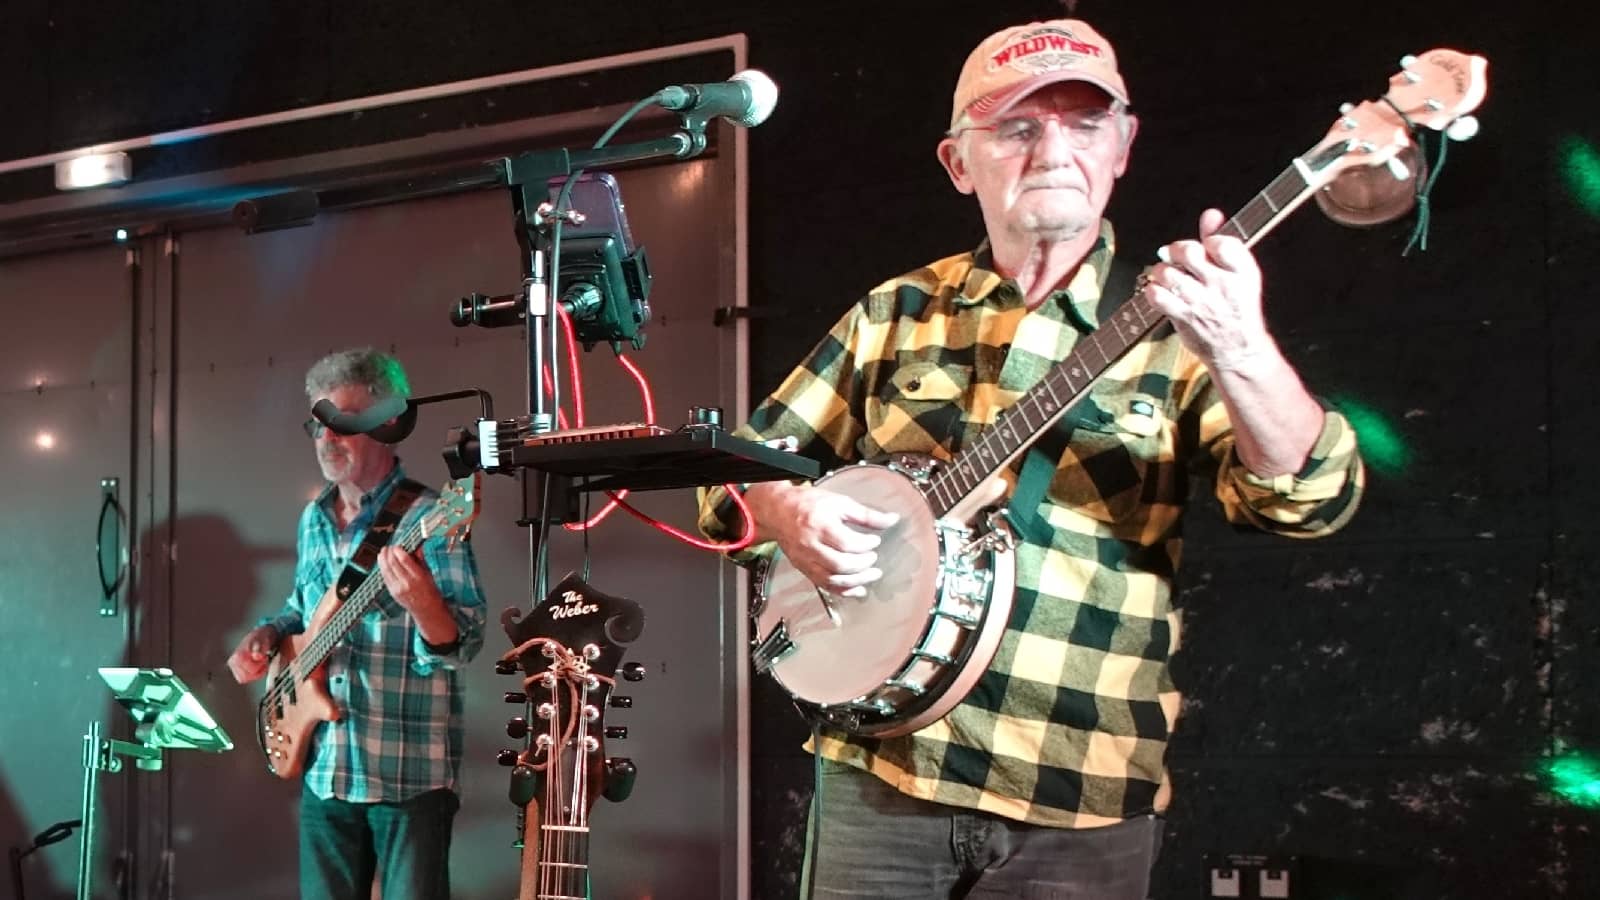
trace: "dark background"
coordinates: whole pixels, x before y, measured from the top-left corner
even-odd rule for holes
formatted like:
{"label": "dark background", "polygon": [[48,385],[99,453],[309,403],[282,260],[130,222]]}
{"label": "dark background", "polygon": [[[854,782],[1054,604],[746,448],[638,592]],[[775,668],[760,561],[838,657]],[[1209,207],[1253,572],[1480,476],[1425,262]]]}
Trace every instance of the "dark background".
{"label": "dark background", "polygon": [[[1085,0],[1068,4],[1114,41],[1143,127],[1111,210],[1124,250],[1139,256],[1191,229],[1204,206],[1234,211],[1333,124],[1338,103],[1377,97],[1401,55],[1443,45],[1488,56],[1490,87],[1478,139],[1452,147],[1434,196],[1429,250],[1401,258],[1409,223],[1353,231],[1307,208],[1259,245],[1273,329],[1314,390],[1357,414],[1374,465],[1366,505],[1349,529],[1319,544],[1296,544],[1231,533],[1206,511],[1192,518],[1182,588],[1188,627],[1178,675],[1188,701],[1170,756],[1177,787],[1155,896],[1206,897],[1206,853],[1259,853],[1299,858],[1294,897],[1600,897],[1595,813],[1565,801],[1539,771],[1556,754],[1600,748],[1598,614],[1588,592],[1600,485],[1581,461],[1595,439],[1595,294],[1582,272],[1595,262],[1600,223],[1597,105],[1597,43],[1577,2],[1163,4]],[[388,91],[735,33],[749,34],[751,59],[782,86],[778,112],[750,135],[752,390],[768,391],[848,304],[881,279],[975,244],[982,233],[974,202],[953,192],[933,156],[959,66],[972,45],[998,26],[1065,13],[1062,2],[811,2],[763,6],[714,0],[611,4],[354,0],[285,3],[184,0],[141,4],[6,0],[0,45],[0,160]],[[811,776],[798,720],[762,681],[755,698],[753,880],[757,898],[792,896]]]}

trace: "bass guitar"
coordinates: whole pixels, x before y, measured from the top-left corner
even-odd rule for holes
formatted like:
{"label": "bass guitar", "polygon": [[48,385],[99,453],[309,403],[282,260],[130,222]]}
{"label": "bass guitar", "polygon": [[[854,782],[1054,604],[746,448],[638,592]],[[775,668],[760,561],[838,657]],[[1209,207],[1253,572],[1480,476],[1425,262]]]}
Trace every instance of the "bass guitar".
{"label": "bass guitar", "polygon": [[[326,663],[328,656],[357,622],[375,607],[385,588],[380,571],[374,564],[355,588],[342,597],[337,581],[321,598],[303,633],[282,638],[270,663],[266,679],[267,689],[257,708],[257,738],[270,772],[288,781],[303,774],[310,735],[321,722],[341,720],[343,712],[328,693]],[[411,553],[431,535],[444,534],[453,542],[464,539],[476,517],[481,475],[475,474],[446,483],[427,511],[401,533],[389,542]]]}

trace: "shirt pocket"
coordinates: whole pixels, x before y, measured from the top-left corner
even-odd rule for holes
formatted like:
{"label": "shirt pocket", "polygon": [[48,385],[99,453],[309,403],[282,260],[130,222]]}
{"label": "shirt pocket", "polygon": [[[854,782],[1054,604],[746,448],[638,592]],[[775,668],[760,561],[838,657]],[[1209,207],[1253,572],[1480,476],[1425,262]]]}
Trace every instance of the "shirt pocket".
{"label": "shirt pocket", "polygon": [[952,450],[957,449],[964,429],[964,401],[968,397],[972,376],[969,366],[943,365],[931,360],[915,360],[900,366],[866,402],[867,446],[863,455],[869,457],[898,452],[928,452],[937,446]]}
{"label": "shirt pocket", "polygon": [[1135,517],[1142,509],[1166,496],[1162,460],[1172,427],[1160,397],[1113,382],[1091,388],[1086,408],[1070,420],[1073,430],[1062,453],[1050,487],[1051,500],[1106,523],[1120,523]]}
{"label": "shirt pocket", "polygon": [[326,556],[319,556],[308,561],[303,574],[304,580],[297,583],[297,588],[303,608],[301,610],[303,621],[308,626],[331,588],[335,585],[341,571],[334,560]]}

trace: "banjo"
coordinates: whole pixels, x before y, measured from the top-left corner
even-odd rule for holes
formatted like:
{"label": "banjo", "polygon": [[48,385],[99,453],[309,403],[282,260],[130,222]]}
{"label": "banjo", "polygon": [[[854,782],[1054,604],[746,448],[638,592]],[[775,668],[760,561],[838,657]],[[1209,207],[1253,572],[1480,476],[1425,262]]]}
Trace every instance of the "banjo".
{"label": "banjo", "polygon": [[[901,453],[885,463],[862,463],[826,474],[815,484],[900,517],[882,536],[877,563],[884,575],[859,598],[829,594],[808,581],[780,551],[759,569],[753,607],[752,662],[758,672],[770,673],[807,715],[843,731],[873,737],[892,737],[921,729],[943,717],[964,698],[989,665],[1007,626],[1015,584],[1015,537],[997,512],[971,524],[950,514],[989,477],[1001,471],[1080,400],[1096,380],[1165,319],[1142,292],[1135,294],[998,418],[972,445],[947,462]],[[1343,108],[1341,117],[1322,140],[1293,162],[1221,228],[1251,246],[1301,204],[1347,169],[1386,165],[1398,180],[1409,176],[1396,156],[1410,145],[1408,127],[1425,126],[1462,140],[1474,135],[1477,121],[1468,115],[1485,96],[1485,58],[1437,48],[1403,60],[1383,98]]]}

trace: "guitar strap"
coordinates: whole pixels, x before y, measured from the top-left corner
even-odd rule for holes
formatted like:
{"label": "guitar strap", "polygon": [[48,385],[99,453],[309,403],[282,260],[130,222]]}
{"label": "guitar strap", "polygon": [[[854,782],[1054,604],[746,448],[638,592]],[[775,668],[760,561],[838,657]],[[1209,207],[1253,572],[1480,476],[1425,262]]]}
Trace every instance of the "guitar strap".
{"label": "guitar strap", "polygon": [[367,529],[360,544],[347,562],[337,581],[337,595],[341,601],[347,599],[365,580],[376,564],[378,552],[392,540],[404,515],[426,488],[419,482],[407,478],[399,481]]}
{"label": "guitar strap", "polygon": [[[1029,543],[1047,547],[1051,542],[1051,528],[1039,512],[1059,459],[1038,447],[1037,442],[1025,452],[1011,500],[1007,505],[1005,516],[1011,526]],[[1114,257],[1096,311],[1097,321],[1104,322],[1131,296],[1135,288],[1139,266]],[[1080,402],[1066,412],[1055,428],[1072,429],[1087,416],[1101,412],[1086,395]]]}

